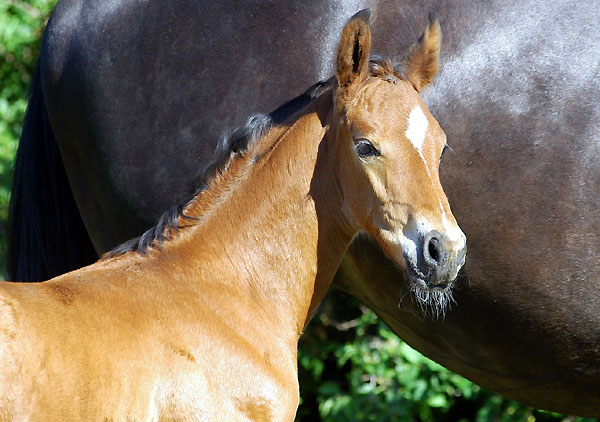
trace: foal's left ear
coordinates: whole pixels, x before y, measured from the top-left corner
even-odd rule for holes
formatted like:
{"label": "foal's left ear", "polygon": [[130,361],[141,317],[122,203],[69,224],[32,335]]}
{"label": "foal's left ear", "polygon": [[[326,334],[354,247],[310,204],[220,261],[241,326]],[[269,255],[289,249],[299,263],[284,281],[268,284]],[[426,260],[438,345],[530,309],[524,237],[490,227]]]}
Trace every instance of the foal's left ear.
{"label": "foal's left ear", "polygon": [[336,74],[338,85],[338,95],[346,96],[348,95],[352,96],[352,91],[364,81],[368,77],[369,71],[369,63],[371,44],[371,33],[369,24],[370,10],[364,9],[355,14],[347,23],[344,28],[341,36],[336,59]]}
{"label": "foal's left ear", "polygon": [[434,13],[430,13],[427,26],[424,33],[414,45],[409,50],[404,59],[406,76],[409,81],[418,92],[423,88],[431,83],[439,68],[439,55],[442,37],[441,29],[438,21]]}

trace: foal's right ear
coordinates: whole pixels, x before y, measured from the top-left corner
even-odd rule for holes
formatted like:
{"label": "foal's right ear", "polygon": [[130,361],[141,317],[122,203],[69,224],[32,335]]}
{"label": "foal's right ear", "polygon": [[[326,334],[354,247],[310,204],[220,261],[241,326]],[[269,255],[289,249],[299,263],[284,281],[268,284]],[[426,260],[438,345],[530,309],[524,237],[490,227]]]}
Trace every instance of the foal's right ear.
{"label": "foal's right ear", "polygon": [[352,96],[352,92],[368,77],[369,71],[369,63],[371,44],[371,33],[369,24],[370,10],[364,9],[355,14],[348,22],[343,29],[338,49],[336,61],[336,76],[338,84],[338,96]]}

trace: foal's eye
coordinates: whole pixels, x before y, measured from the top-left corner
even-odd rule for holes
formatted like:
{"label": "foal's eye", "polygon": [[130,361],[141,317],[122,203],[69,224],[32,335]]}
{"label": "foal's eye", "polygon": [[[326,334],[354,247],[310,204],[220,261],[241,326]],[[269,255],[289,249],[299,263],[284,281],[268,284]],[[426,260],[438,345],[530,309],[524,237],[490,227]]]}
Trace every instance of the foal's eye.
{"label": "foal's eye", "polygon": [[355,148],[358,155],[362,158],[366,158],[370,157],[379,156],[380,154],[379,150],[375,147],[372,144],[369,140],[362,138],[355,141]]}
{"label": "foal's eye", "polygon": [[446,151],[449,150],[453,151],[452,148],[450,148],[446,143],[443,148],[439,159],[441,164],[441,162],[442,158]]}

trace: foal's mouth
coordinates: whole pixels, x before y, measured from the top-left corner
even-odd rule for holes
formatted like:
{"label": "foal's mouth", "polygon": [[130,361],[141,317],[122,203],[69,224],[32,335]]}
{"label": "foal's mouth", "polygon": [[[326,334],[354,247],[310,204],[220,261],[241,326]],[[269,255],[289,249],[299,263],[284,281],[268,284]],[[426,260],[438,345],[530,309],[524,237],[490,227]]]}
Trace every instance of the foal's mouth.
{"label": "foal's mouth", "polygon": [[425,274],[421,271],[412,263],[407,263],[405,270],[411,283],[415,284],[419,288],[423,289],[427,289],[431,291],[441,291],[452,288],[453,281],[445,280],[441,282],[437,281],[432,281],[430,274]]}
{"label": "foal's mouth", "polygon": [[408,294],[415,299],[423,315],[435,319],[439,318],[443,319],[455,301],[452,294],[452,288],[454,284],[454,280],[447,280],[443,282],[432,282],[429,276],[421,271],[412,263],[406,259],[406,264],[404,268],[409,287],[409,292],[400,300],[399,307]]}

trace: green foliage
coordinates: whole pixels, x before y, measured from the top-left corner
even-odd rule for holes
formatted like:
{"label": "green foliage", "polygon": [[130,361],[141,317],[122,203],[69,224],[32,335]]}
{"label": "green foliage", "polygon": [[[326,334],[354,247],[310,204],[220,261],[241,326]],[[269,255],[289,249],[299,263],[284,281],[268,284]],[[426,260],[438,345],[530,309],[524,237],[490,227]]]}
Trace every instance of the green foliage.
{"label": "green foliage", "polygon": [[[450,421],[479,422],[590,422],[596,419],[575,418],[534,409],[487,391],[425,357],[402,341],[380,322],[373,312],[350,298],[344,296],[342,305],[330,305],[317,317],[321,323],[309,328],[300,343],[299,364],[301,376],[301,392],[304,400],[298,414],[297,421],[315,421],[315,411],[319,414],[321,421],[328,422],[342,421],[346,422],[363,421],[436,422]],[[346,313],[344,322],[333,322],[328,315],[336,314],[341,310]],[[339,300],[340,292],[335,292],[335,296],[328,297],[329,302]],[[359,311],[353,315],[348,313],[351,306]]]}
{"label": "green foliage", "polygon": [[26,1],[10,0],[0,0],[0,274],[4,274],[6,250],[6,228],[13,163],[27,100],[28,87],[37,61],[43,28],[49,14],[57,0],[30,0]]}

